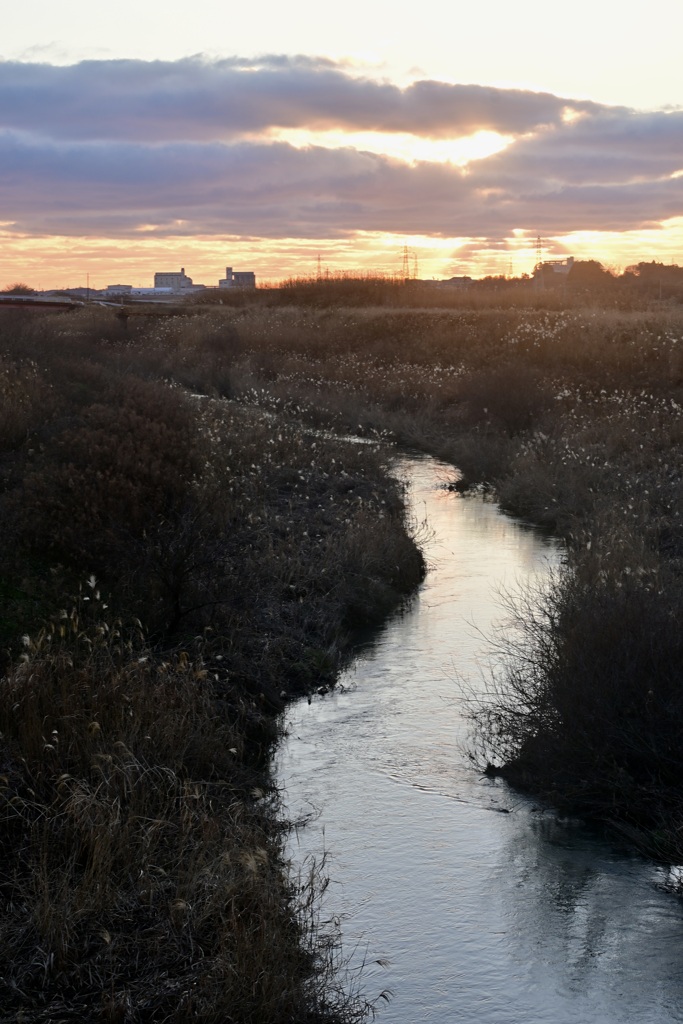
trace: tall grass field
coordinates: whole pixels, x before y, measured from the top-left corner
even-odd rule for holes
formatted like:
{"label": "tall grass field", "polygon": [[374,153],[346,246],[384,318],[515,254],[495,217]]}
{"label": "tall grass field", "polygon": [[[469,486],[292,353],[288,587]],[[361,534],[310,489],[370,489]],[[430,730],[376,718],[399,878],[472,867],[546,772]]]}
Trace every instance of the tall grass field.
{"label": "tall grass field", "polygon": [[0,924],[0,1020],[59,1021],[345,1022],[367,1019],[374,1009],[340,972],[340,950],[315,911],[323,877],[291,882],[283,859],[283,828],[266,773],[282,707],[290,697],[332,685],[359,628],[380,621],[415,588],[425,571],[401,490],[388,471],[392,446],[406,446],[446,458],[459,471],[454,502],[483,488],[506,509],[564,538],[567,562],[541,593],[518,595],[510,611],[521,628],[475,713],[477,765],[564,808],[610,825],[651,856],[680,863],[683,852],[683,632],[683,306],[642,296],[622,302],[476,292],[436,306],[432,291],[333,281],[308,282],[170,309],[88,307],[66,314],[4,313],[0,323],[0,665],[0,793],[3,913]]}

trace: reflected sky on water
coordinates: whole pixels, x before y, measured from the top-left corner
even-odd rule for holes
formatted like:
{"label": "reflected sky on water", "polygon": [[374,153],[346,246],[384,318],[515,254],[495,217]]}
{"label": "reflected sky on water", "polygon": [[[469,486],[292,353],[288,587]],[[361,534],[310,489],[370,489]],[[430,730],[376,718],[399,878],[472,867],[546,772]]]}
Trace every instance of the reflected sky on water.
{"label": "reflected sky on water", "polygon": [[486,780],[471,770],[464,751],[469,728],[464,713],[469,690],[481,690],[491,652],[486,640],[507,616],[500,597],[532,579],[542,580],[562,556],[557,544],[507,516],[479,497],[462,497],[443,488],[451,473],[431,459],[403,461],[400,470],[409,475],[415,519],[427,522],[426,556],[431,569],[419,595],[404,613],[391,621],[344,675],[334,694],[295,704],[288,712],[288,734],[277,757],[277,774],[291,817],[315,810],[317,819],[291,836],[293,865],[327,850],[330,879],[325,910],[343,917],[344,943],[353,965],[387,957],[390,967],[366,966],[364,988],[370,999],[388,986],[394,999],[378,1018],[392,1024],[518,1024],[660,1024],[683,1020],[683,908],[679,900],[657,887],[666,873],[596,836],[578,822],[559,819],[497,781]]}

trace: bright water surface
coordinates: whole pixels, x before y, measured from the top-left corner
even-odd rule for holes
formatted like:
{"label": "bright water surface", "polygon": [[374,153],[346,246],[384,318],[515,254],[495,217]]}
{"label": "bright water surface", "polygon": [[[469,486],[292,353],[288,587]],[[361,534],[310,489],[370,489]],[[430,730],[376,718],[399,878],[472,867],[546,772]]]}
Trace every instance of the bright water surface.
{"label": "bright water surface", "polygon": [[410,479],[414,512],[433,531],[424,548],[431,569],[419,595],[406,613],[392,620],[343,677],[335,693],[296,704],[288,710],[288,733],[277,758],[277,773],[290,817],[318,809],[318,819],[292,836],[291,855],[295,868],[310,854],[329,853],[327,911],[343,917],[344,946],[353,963],[387,957],[389,969],[372,964],[365,969],[363,987],[369,998],[390,987],[394,998],[378,1019],[386,1024],[536,1024],[660,1024],[683,1020],[683,905],[657,887],[666,873],[594,836],[577,823],[559,821],[504,785],[475,775],[461,750],[468,729],[463,713],[466,686],[480,687],[487,655],[486,637],[505,616],[499,591],[547,571],[560,557],[557,546],[477,498],[463,498],[442,488],[450,472],[432,460],[409,459],[398,467]]}

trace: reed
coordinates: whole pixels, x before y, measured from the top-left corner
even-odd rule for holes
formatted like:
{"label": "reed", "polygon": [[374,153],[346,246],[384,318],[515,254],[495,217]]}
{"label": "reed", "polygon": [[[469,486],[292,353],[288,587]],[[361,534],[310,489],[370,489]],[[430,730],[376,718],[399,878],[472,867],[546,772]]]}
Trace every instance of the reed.
{"label": "reed", "polygon": [[206,399],[188,390],[211,371],[216,382],[241,352],[230,330],[198,328],[183,318],[163,328],[188,331],[163,351],[156,319],[124,326],[112,313],[88,310],[69,316],[38,316],[0,325],[0,501],[0,641],[3,651],[0,723],[3,921],[0,925],[0,999],[7,1020],[48,1021],[354,1022],[371,1016],[374,1007],[345,975],[338,931],[319,915],[324,876],[318,868],[299,881],[290,877],[283,849],[285,826],[268,775],[268,755],[279,734],[278,714],[290,696],[330,684],[352,648],[353,632],[399,606],[423,575],[423,563],[405,516],[404,494],[387,472],[386,451],[307,434],[295,423],[274,423],[264,410],[225,404],[219,384]]}
{"label": "reed", "polygon": [[225,316],[243,346],[230,369],[234,396],[277,415],[365,436],[385,436],[451,460],[461,471],[458,489],[482,485],[496,495],[503,507],[559,534],[566,541],[567,565],[533,615],[533,603],[522,597],[518,619],[524,641],[509,678],[496,680],[477,717],[491,762],[506,769],[508,777],[569,807],[638,834],[641,848],[680,860],[682,828],[676,740],[683,726],[677,693],[681,685],[677,623],[681,617],[683,554],[683,314],[676,304],[633,303],[632,309],[561,303],[555,309],[467,300],[454,309],[340,304],[256,305]]}

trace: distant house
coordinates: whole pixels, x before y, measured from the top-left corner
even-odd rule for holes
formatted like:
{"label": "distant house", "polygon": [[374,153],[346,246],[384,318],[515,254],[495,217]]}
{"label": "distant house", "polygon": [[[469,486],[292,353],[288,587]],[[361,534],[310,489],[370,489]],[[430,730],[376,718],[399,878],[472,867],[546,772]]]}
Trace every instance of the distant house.
{"label": "distant house", "polygon": [[185,273],[185,268],[181,268],[180,272],[157,272],[154,276],[154,289],[160,288],[169,289],[173,291],[181,291],[193,287],[193,281]]}
{"label": "distant house", "polygon": [[250,271],[233,271],[233,267],[226,267],[226,274],[225,278],[219,280],[219,288],[256,288],[255,273]]}

